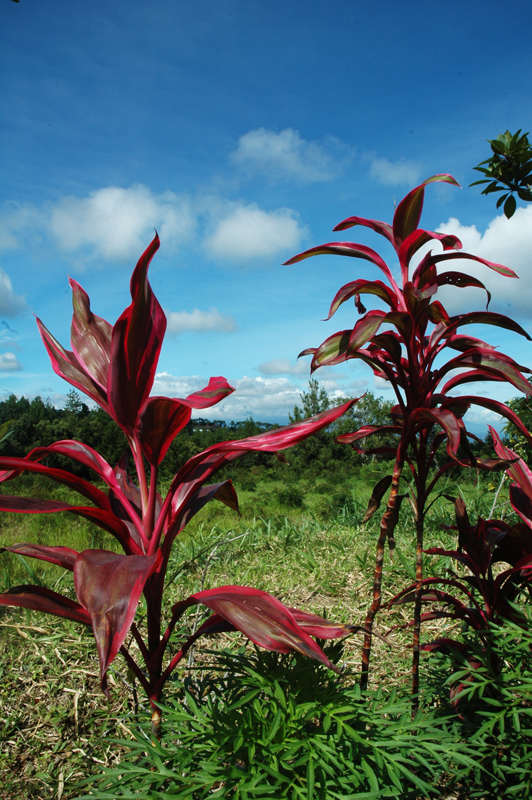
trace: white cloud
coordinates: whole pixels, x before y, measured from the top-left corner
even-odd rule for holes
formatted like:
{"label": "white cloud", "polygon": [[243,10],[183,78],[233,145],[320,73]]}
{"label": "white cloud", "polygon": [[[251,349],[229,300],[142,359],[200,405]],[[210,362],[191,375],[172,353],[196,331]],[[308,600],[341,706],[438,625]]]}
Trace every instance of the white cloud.
{"label": "white cloud", "polygon": [[375,157],[371,159],[370,174],[380,183],[386,185],[390,185],[415,184],[421,174],[421,166],[415,162],[401,159],[395,162],[391,162],[384,158]]}
{"label": "white cloud", "polygon": [[90,256],[119,261],[138,257],[153,235],[153,229],[157,228],[167,247],[174,247],[189,239],[195,227],[195,219],[188,199],[169,191],[156,195],[147,187],[140,184],[126,189],[113,186],[102,188],[92,192],[86,198],[64,197],[51,209],[49,222],[50,228],[60,247],[67,251],[88,250]]}
{"label": "white cloud", "polygon": [[288,358],[278,358],[262,363],[256,369],[263,374],[270,375],[276,375],[289,374],[298,375],[309,374],[309,365],[308,361],[298,361],[293,365]]}
{"label": "white cloud", "polygon": [[23,369],[15,354],[10,352],[3,353],[5,354],[0,354],[0,371],[5,372],[10,372],[19,371]]}
{"label": "white cloud", "polygon": [[2,268],[0,268],[0,315],[10,317],[16,316],[24,313],[27,309],[25,298],[23,296],[17,295],[13,292],[13,288],[11,280]]}
{"label": "white cloud", "polygon": [[221,314],[216,308],[212,308],[208,311],[201,311],[197,308],[190,312],[183,311],[179,312],[165,312],[167,317],[167,331],[169,335],[177,335],[186,331],[205,332],[209,332],[213,331],[218,332],[229,333],[237,330],[237,325],[233,317],[229,315]]}
{"label": "white cloud", "polygon": [[332,180],[338,173],[341,165],[328,150],[342,150],[342,143],[330,136],[321,144],[303,139],[297,130],[288,128],[278,133],[264,128],[259,128],[248,132],[240,137],[237,148],[231,155],[231,160],[247,172],[267,177],[270,181],[294,179],[305,183]]}
{"label": "white cloud", "polygon": [[283,208],[267,212],[253,204],[246,206],[236,206],[229,215],[217,222],[214,232],[204,243],[209,255],[213,258],[240,262],[252,259],[275,258],[284,251],[297,248],[305,232],[300,226],[294,212],[289,209]]}
{"label": "white cloud", "polygon": [[[482,235],[475,226],[465,226],[453,217],[438,227],[436,231],[453,233],[459,237],[463,244],[463,250],[488,260],[511,268],[518,274],[519,280],[504,277],[485,266],[466,260],[456,260],[442,264],[440,271],[460,270],[480,279],[493,294],[491,308],[507,314],[530,319],[532,307],[532,204],[524,208],[519,208],[510,220],[502,215],[495,217]],[[479,289],[456,289],[445,287],[441,291],[441,299],[451,313],[485,307],[485,294]]]}

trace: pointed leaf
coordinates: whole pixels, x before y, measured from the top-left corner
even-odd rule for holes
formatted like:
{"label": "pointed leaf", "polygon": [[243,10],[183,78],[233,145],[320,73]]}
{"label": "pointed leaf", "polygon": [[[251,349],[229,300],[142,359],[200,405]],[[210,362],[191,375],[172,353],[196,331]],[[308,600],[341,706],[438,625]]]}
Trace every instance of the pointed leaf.
{"label": "pointed leaf", "polygon": [[46,328],[39,318],[35,318],[44,344],[48,353],[54,372],[92,399],[105,410],[109,413],[109,407],[106,394],[84,369],[73,352],[65,350]]}
{"label": "pointed leaf", "polygon": [[358,225],[370,228],[390,241],[394,245],[393,231],[392,227],[389,223],[353,216],[346,219],[334,227],[332,231],[340,231]]}
{"label": "pointed leaf", "polygon": [[372,426],[368,425],[360,428],[355,432],[341,435],[336,437],[336,441],[340,443],[350,444],[359,439],[367,437],[376,434],[384,434],[388,433],[401,434],[402,430],[402,426]]}
{"label": "pointed leaf", "polygon": [[329,337],[317,348],[311,363],[311,373],[320,367],[325,366],[330,366],[342,363],[347,360],[352,330],[346,330],[335,333]]}
{"label": "pointed leaf", "polygon": [[75,560],[79,553],[68,547],[58,546],[50,546],[38,545],[27,543],[21,543],[16,545],[0,547],[0,552],[7,551],[20,555],[39,559],[55,564],[71,571],[73,570]]}
{"label": "pointed leaf", "polygon": [[356,297],[361,294],[373,294],[384,300],[392,309],[396,309],[398,304],[397,299],[393,291],[386,286],[382,281],[370,281],[360,279],[345,285],[339,290],[332,302],[327,320],[331,318],[341,304],[348,300],[352,297]]}
{"label": "pointed leaf", "polygon": [[51,614],[89,625],[91,624],[89,614],[80,604],[51,590],[38,586],[17,586],[0,595],[0,606],[8,606],[25,608]]}
{"label": "pointed leaf", "polygon": [[441,426],[447,435],[447,451],[450,457],[454,457],[458,452],[460,445],[460,433],[461,429],[459,421],[455,415],[449,409],[434,409],[420,408],[414,410],[411,415],[411,420],[414,424],[418,424],[420,420],[426,419]]}
{"label": "pointed leaf", "polygon": [[381,479],[374,487],[368,505],[366,512],[362,521],[362,525],[371,519],[378,509],[384,495],[390,486],[392,481],[392,476],[388,475]]}
{"label": "pointed leaf", "polygon": [[393,231],[395,246],[398,250],[407,237],[417,229],[423,207],[423,203],[425,186],[433,182],[444,182],[459,186],[455,179],[451,176],[447,174],[439,174],[428,179],[411,191],[398,205],[394,215],[393,226]]}
{"label": "pointed leaf", "polygon": [[159,239],[157,233],[154,239],[139,260],[131,278],[131,289],[132,303],[122,314],[113,328],[108,388],[108,397],[111,414],[128,435],[133,436],[139,411],[149,395],[154,381],[160,351],[166,327],[166,319],[161,307],[152,290],[147,277],[148,268],[152,258],[159,247]]}
{"label": "pointed leaf", "polygon": [[110,362],[112,327],[107,321],[93,314],[90,308],[89,296],[75,280],[69,279],[73,295],[73,305],[74,311],[71,328],[71,342],[75,356],[84,370],[100,388],[102,395],[106,395]]}
{"label": "pointed leaf", "polygon": [[239,508],[237,495],[231,480],[227,480],[221,483],[203,487],[197,491],[184,502],[180,503],[179,512],[173,519],[167,535],[173,538],[180,533],[194,516],[212,499],[216,499],[223,503],[233,510],[239,513]]}
{"label": "pointed leaf", "polygon": [[308,250],[301,253],[285,262],[284,265],[290,265],[309,257],[316,255],[329,254],[347,256],[364,259],[369,261],[379,267],[390,281],[394,288],[396,285],[389,268],[377,252],[370,248],[363,245],[350,242],[332,242]]}
{"label": "pointed leaf", "polygon": [[311,636],[325,640],[330,639],[341,638],[361,629],[355,625],[347,625],[340,623],[334,623],[315,614],[290,607],[288,610],[292,613],[298,625]]}
{"label": "pointed leaf", "polygon": [[203,389],[193,393],[184,399],[178,399],[181,403],[195,409],[201,409],[210,407],[216,404],[235,391],[235,390],[227,381],[224,377],[219,376],[210,378],[208,386]]}
{"label": "pointed leaf", "polygon": [[532,341],[532,337],[516,322],[512,319],[504,315],[495,312],[483,311],[479,312],[472,312],[462,315],[455,316],[451,318],[450,330],[453,331],[462,326],[468,324],[485,324],[494,326],[512,331],[524,336],[527,340]]}
{"label": "pointed leaf", "polygon": [[86,550],[80,554],[76,561],[74,569],[74,578],[76,593],[81,604],[90,617],[99,655],[102,689],[106,692],[106,671],[123,644],[134,618],[138,603],[147,579],[158,562],[158,556],[120,555],[104,550]]}
{"label": "pointed leaf", "polygon": [[471,260],[483,264],[493,270],[506,277],[514,278],[518,278],[517,274],[514,271],[507,267],[494,262],[491,262],[469,253],[459,252],[461,253],[447,253],[431,256],[431,261],[434,265],[448,260],[463,259]]}
{"label": "pointed leaf", "polygon": [[376,334],[387,315],[384,311],[377,310],[366,312],[365,316],[356,323],[350,336],[348,351],[348,357],[362,347]]}
{"label": "pointed leaf", "polygon": [[137,426],[137,435],[146,458],[151,465],[157,465],[162,461],[175,437],[188,423],[191,417],[191,409],[179,401],[164,397],[150,397],[144,405],[139,415]]}
{"label": "pointed leaf", "polygon": [[322,663],[330,669],[339,671],[327,658],[321,649],[297,623],[292,612],[278,600],[265,592],[250,587],[236,586],[225,586],[199,592],[171,608],[174,614],[184,611],[188,606],[200,603],[206,606],[232,624],[256,644],[274,652],[286,653],[296,651]]}
{"label": "pointed leaf", "polygon": [[438,286],[449,285],[455,286],[459,288],[474,287],[483,289],[486,293],[487,297],[487,306],[491,301],[491,294],[483,283],[479,280],[462,272],[450,271],[441,274],[436,277],[436,282]]}
{"label": "pointed leaf", "polygon": [[462,249],[462,242],[455,236],[451,234],[441,234],[421,229],[416,229],[404,240],[400,247],[398,252],[400,264],[403,271],[403,282],[408,279],[408,266],[413,255],[423,246],[431,241],[439,241],[444,250],[453,249]]}

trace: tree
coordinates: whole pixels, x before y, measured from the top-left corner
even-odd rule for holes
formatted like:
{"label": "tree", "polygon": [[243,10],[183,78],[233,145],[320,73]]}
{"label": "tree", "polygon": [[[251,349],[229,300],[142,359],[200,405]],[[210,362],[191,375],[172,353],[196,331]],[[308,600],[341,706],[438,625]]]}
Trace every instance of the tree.
{"label": "tree", "polygon": [[497,201],[497,209],[504,203],[504,213],[508,219],[512,217],[516,209],[515,191],[520,199],[526,202],[532,202],[532,146],[528,139],[528,134],[522,134],[520,129],[513,135],[507,130],[504,134],[500,134],[495,140],[488,140],[492,150],[492,156],[473,168],[486,176],[482,179],[474,182],[469,186],[488,184],[481,193],[487,195],[494,192],[505,192]]}

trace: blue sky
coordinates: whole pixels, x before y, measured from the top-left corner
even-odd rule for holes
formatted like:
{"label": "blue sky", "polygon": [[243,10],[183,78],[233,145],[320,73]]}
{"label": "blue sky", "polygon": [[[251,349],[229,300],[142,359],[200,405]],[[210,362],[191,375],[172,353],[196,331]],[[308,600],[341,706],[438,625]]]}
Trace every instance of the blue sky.
{"label": "blue sky", "polygon": [[[532,21],[532,6],[525,1],[491,2],[378,2],[274,0],[158,0],[106,0],[0,0],[0,49],[2,84],[0,169],[0,400],[11,394],[48,397],[59,406],[70,387],[52,372],[32,314],[38,315],[61,342],[68,346],[71,309],[67,273],[79,281],[90,295],[93,310],[113,323],[129,302],[129,275],[157,227],[162,245],[151,266],[151,282],[169,318],[169,331],[159,364],[155,393],[181,397],[204,385],[211,375],[224,375],[238,391],[209,413],[212,418],[285,421],[308,381],[308,359],[295,360],[301,350],[354,323],[354,308],[342,308],[328,324],[322,321],[339,286],[358,277],[380,277],[366,262],[322,256],[285,268],[281,262],[304,249],[338,238],[331,228],[350,214],[391,221],[394,204],[420,181],[438,172],[451,172],[464,188],[433,185],[427,189],[422,226],[458,233],[468,251],[514,268],[521,281],[504,279],[484,269],[473,270],[493,291],[492,310],[507,313],[532,332],[532,206],[519,208],[511,222],[496,213],[494,200],[467,186],[477,177],[471,168],[490,153],[485,140],[507,130],[530,129],[532,52],[526,44]],[[387,398],[392,394],[363,364],[349,364],[315,373],[332,397],[357,396],[367,389]],[[496,345],[525,365],[532,363],[532,344],[515,335],[480,329],[470,332]],[[448,306],[453,313],[485,307],[479,290],[456,290]],[[353,229],[344,236],[374,247],[396,267],[386,241],[369,231]],[[505,400],[518,391],[488,383],[478,391]],[[487,411],[470,418],[474,426],[496,421]]]}

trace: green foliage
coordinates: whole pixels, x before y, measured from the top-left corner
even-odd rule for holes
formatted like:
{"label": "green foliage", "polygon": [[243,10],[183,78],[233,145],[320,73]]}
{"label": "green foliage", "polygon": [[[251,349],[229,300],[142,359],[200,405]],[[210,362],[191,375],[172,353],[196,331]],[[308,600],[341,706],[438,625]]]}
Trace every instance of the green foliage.
{"label": "green foliage", "polygon": [[[380,690],[363,694],[358,686],[332,676],[299,656],[284,656],[256,651],[246,655],[243,648],[237,653],[217,654],[215,670],[199,680],[188,679],[164,708],[168,732],[163,745],[151,743],[146,729],[137,728],[134,742],[120,742],[131,749],[131,757],[115,768],[106,770],[98,785],[91,779],[91,797],[97,800],[125,798],[226,798],[270,798],[292,800],[370,800],[383,797],[409,800],[440,795],[442,777],[452,760],[456,775],[472,770],[475,765],[457,734],[458,726],[435,712],[421,712],[412,720],[409,702]],[[339,658],[342,648],[336,646],[326,650],[333,661]]]}
{"label": "green foliage", "polygon": [[[458,669],[454,660],[446,667],[452,671],[447,680],[447,684],[462,684],[459,700],[462,724],[461,735],[475,751],[475,767],[463,782],[468,788],[467,798],[529,798],[532,793],[532,612],[530,606],[515,608],[526,615],[528,625],[524,627],[508,620],[490,625],[487,634],[489,645],[487,651],[475,637],[469,637],[467,643],[479,665],[472,671],[470,661],[464,660]],[[430,661],[436,661],[430,672],[438,673],[440,655],[432,655]]]}
{"label": "green foliage", "polygon": [[513,136],[509,131],[499,135],[495,140],[488,140],[492,150],[492,156],[473,168],[486,176],[481,180],[473,182],[470,186],[488,184],[481,193],[487,195],[494,192],[505,192],[497,201],[497,209],[504,203],[504,213],[508,219],[512,217],[516,209],[515,192],[520,199],[526,202],[532,202],[532,147],[528,139],[528,133],[523,135],[519,129]]}

